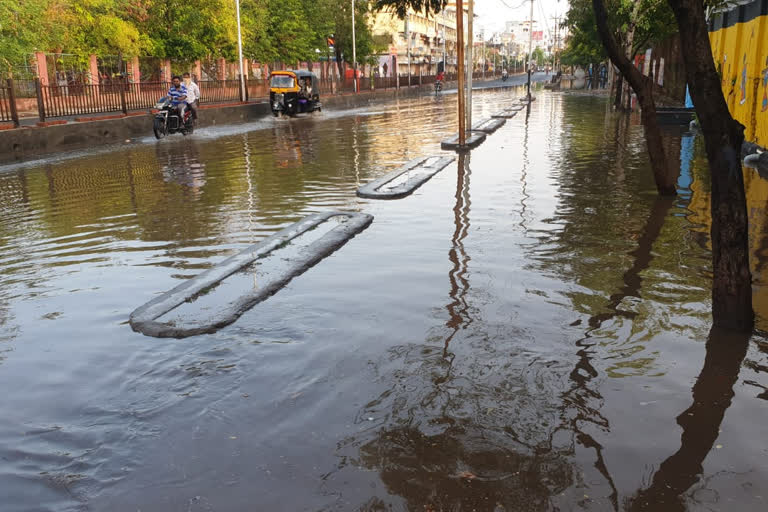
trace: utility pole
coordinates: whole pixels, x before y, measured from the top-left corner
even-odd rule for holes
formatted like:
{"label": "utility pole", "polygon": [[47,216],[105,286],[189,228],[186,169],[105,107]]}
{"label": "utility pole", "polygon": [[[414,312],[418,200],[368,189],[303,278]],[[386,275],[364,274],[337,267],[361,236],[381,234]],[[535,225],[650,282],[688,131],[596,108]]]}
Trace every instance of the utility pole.
{"label": "utility pole", "polygon": [[533,22],[534,4],[534,0],[531,0],[530,5],[530,15],[529,38],[529,46],[528,67],[527,71],[528,75],[527,86],[528,94],[527,94],[529,103],[531,100],[531,86],[532,64],[532,56],[533,48],[532,44],[533,38]]}
{"label": "utility pole", "polygon": [[466,143],[465,106],[465,83],[464,38],[463,15],[463,0],[456,0],[457,14],[456,12],[457,20],[456,26],[457,34],[457,62],[458,68],[457,72],[458,78],[458,124],[459,146],[463,147]]}
{"label": "utility pole", "polygon": [[355,23],[355,0],[351,0],[352,14],[352,39],[353,61],[353,70],[354,88],[354,92],[357,93],[358,91],[357,68],[356,55],[356,46]]}
{"label": "utility pole", "polygon": [[245,79],[243,62],[242,43],[241,29],[240,16],[240,7],[239,0],[236,0],[237,33],[238,39],[239,71],[240,69],[240,100],[245,102],[246,98],[246,84]]}
{"label": "utility pole", "polygon": [[486,49],[485,34],[483,30],[482,35],[483,39],[482,52],[482,73],[483,81],[485,78],[486,56]]}
{"label": "utility pole", "polygon": [[473,56],[474,39],[473,28],[473,12],[474,0],[468,0],[468,22],[467,20],[468,32],[467,36],[468,42],[467,71],[467,112],[466,116],[467,130],[471,130],[472,122],[472,98],[473,76],[474,65]]}
{"label": "utility pole", "polygon": [[406,14],[405,25],[405,29],[407,41],[407,55],[408,77],[408,86],[411,87],[411,42],[409,26],[409,16],[410,15]]}
{"label": "utility pole", "polygon": [[443,8],[442,15],[443,27],[442,25],[443,31],[443,72],[447,74],[447,66],[446,43],[446,36],[445,13],[445,8]]}

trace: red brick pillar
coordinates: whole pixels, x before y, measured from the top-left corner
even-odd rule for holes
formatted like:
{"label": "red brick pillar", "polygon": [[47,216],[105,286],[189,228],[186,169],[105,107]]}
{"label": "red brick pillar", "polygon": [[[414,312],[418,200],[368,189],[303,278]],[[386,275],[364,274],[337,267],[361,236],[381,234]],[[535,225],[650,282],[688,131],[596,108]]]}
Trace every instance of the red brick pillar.
{"label": "red brick pillar", "polygon": [[90,90],[94,98],[98,97],[100,93],[100,87],[98,87],[100,83],[100,79],[98,67],[98,61],[96,55],[91,54],[89,57],[89,66],[90,84],[97,87],[91,87]]}
{"label": "red brick pillar", "polygon": [[41,85],[45,86],[49,86],[49,78],[47,64],[46,55],[42,52],[35,52],[35,57],[37,69],[37,74],[40,80]]}
{"label": "red brick pillar", "polygon": [[202,70],[201,61],[197,59],[194,63],[193,73],[195,74],[196,78],[198,81],[202,80]]}
{"label": "red brick pillar", "polygon": [[226,79],[226,61],[224,58],[220,58],[218,59],[217,60],[217,80],[222,80]]}
{"label": "red brick pillar", "polygon": [[164,59],[162,65],[162,72],[161,81],[169,82],[172,80],[172,76],[171,63],[170,59]]}
{"label": "red brick pillar", "polygon": [[132,57],[129,63],[129,69],[128,69],[130,80],[134,85],[134,89],[138,94],[140,91],[141,71],[140,70],[139,59],[136,55],[136,57]]}

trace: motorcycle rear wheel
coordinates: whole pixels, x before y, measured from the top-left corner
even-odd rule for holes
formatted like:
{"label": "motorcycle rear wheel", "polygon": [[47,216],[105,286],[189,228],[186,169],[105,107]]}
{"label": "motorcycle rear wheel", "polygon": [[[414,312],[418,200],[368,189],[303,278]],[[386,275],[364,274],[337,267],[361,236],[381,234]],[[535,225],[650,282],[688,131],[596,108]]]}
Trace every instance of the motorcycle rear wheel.
{"label": "motorcycle rear wheel", "polygon": [[165,129],[165,124],[160,118],[155,118],[153,122],[153,131],[155,136],[158,140],[163,138],[166,134]]}

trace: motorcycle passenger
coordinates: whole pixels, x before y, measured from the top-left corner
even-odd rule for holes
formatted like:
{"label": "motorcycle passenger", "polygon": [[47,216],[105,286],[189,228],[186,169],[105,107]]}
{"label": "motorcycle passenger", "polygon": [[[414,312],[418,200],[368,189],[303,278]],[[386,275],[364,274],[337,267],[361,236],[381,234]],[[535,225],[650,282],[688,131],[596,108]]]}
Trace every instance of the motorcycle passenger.
{"label": "motorcycle passenger", "polygon": [[184,113],[186,107],[187,91],[186,87],[181,82],[181,76],[173,76],[172,85],[167,95],[171,100],[172,105],[178,109],[180,118],[183,123]]}
{"label": "motorcycle passenger", "polygon": [[199,103],[200,91],[198,86],[191,78],[190,73],[186,72],[183,75],[184,86],[187,91],[187,96],[186,103],[190,110],[193,119],[197,120],[197,110]]}

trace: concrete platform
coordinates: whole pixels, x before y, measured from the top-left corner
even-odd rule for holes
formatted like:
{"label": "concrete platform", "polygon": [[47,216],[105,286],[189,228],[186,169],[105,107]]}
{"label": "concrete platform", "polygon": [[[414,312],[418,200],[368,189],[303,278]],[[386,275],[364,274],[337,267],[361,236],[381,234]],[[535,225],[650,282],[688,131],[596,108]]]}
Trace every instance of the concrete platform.
{"label": "concrete platform", "polygon": [[494,132],[506,123],[506,118],[491,118],[482,120],[474,124],[471,130],[476,131],[480,131],[485,133],[490,134]]}
{"label": "concrete platform", "polygon": [[[369,226],[374,218],[368,214],[331,211],[311,215],[216,265],[212,268],[185,282],[136,309],[130,314],[129,321],[133,330],[149,336],[168,338],[180,338],[214,332],[236,321],[242,314],[280,290],[293,279],[341,247],[352,238]],[[292,240],[330,220],[339,217],[346,217],[344,221],[300,251],[296,256],[286,259],[289,267],[281,272],[263,277],[258,288],[254,287],[250,291],[223,305],[219,312],[204,320],[193,317],[183,322],[162,322],[157,320],[186,302],[192,302],[202,295],[209,293],[224,280],[260,259],[281,248]]]}
{"label": "concrete platform", "polygon": [[492,118],[506,119],[510,119],[516,117],[518,110],[506,109],[491,115]]}
{"label": "concrete platform", "polygon": [[467,135],[464,147],[460,146],[458,140],[459,138],[457,134],[441,142],[441,149],[447,150],[464,151],[473,149],[480,145],[487,137],[486,133],[479,131],[470,131]]}
{"label": "concrete platform", "polygon": [[376,199],[398,199],[408,196],[437,173],[454,161],[454,157],[438,156],[431,156],[414,159],[398,169],[380,178],[358,188],[356,194],[360,197]]}

